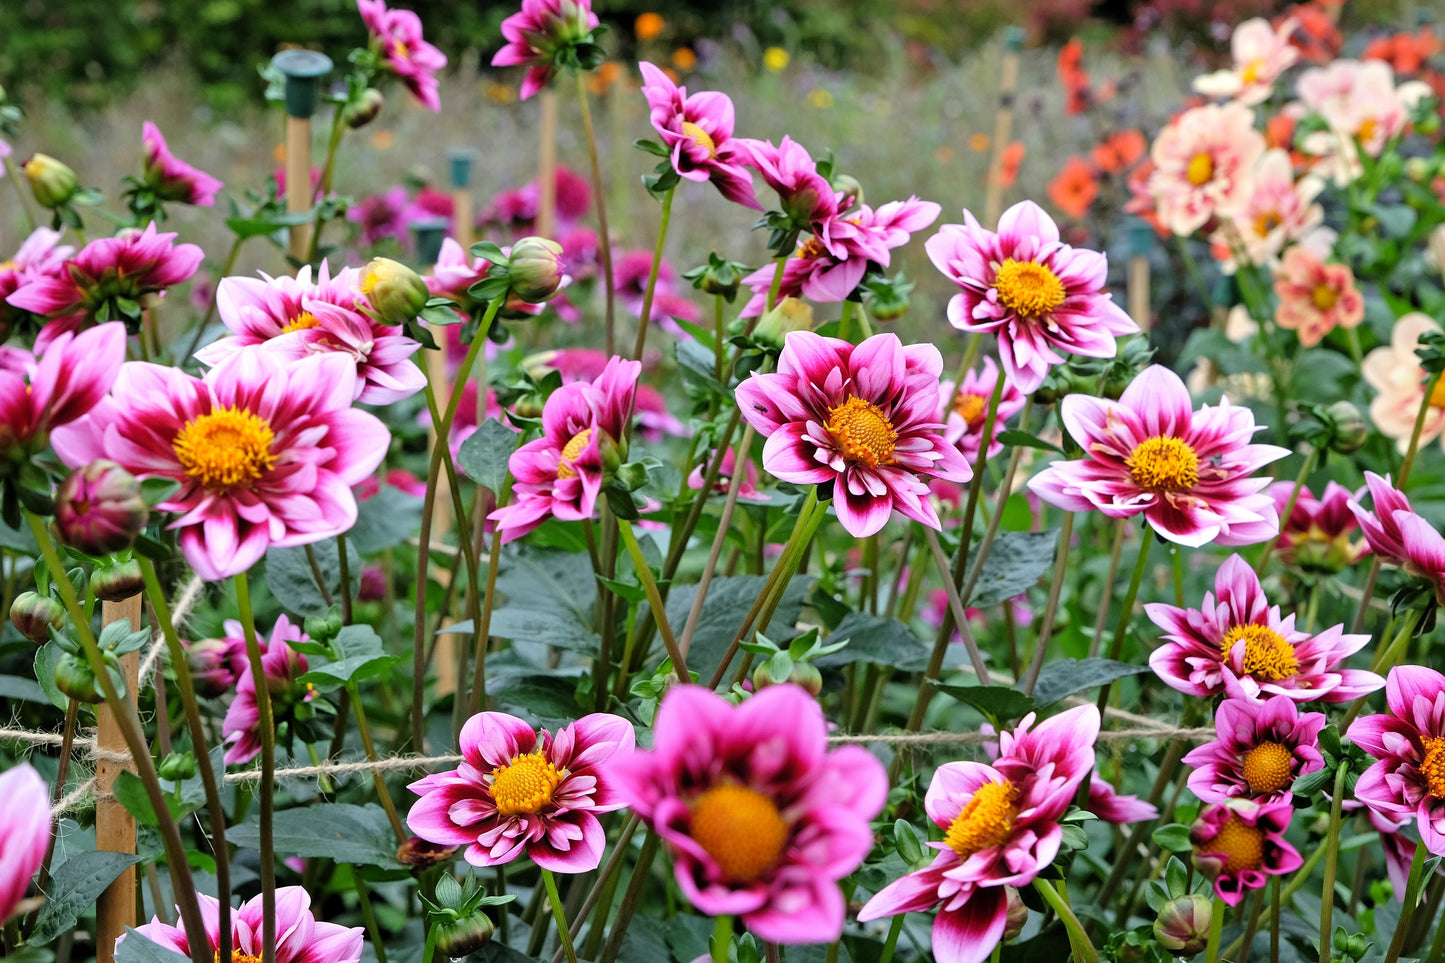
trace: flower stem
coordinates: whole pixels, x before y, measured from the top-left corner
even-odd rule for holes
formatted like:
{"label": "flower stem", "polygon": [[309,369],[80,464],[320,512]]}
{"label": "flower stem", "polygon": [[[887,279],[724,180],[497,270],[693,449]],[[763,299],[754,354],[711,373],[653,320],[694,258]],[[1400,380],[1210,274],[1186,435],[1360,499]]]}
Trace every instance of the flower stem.
{"label": "flower stem", "polygon": [[1210,930],[1207,938],[1205,963],[1218,963],[1221,938],[1223,923],[1227,908],[1223,900],[1216,896],[1213,901]]}
{"label": "flower stem", "polygon": [[605,292],[605,351],[610,356],[615,353],[615,280],[612,269],[610,240],[602,179],[593,123],[583,75],[579,72],[576,77],[579,108],[589,154],[590,170],[598,222],[598,251]]}
{"label": "flower stem", "polygon": [[1050,882],[1035,878],[1034,883],[1035,888],[1054,911],[1066,929],[1073,952],[1075,963],[1099,963],[1099,956],[1071,907],[1066,895],[1055,889]]}
{"label": "flower stem", "polygon": [[344,533],[338,533],[336,537],[336,544],[338,555],[338,564],[340,603],[341,614],[344,625],[350,625],[353,617],[353,601],[351,596],[349,562],[347,551],[347,545]]}
{"label": "flower stem", "polygon": [[437,939],[438,927],[428,918],[426,922],[427,927],[424,951],[421,963],[432,963]]}
{"label": "flower stem", "polygon": [[[1287,905],[1294,895],[1310,877],[1325,854],[1325,847],[1317,847],[1306,859],[1304,863],[1285,886],[1280,896],[1279,906]],[[1232,960],[1236,957],[1242,945],[1242,937],[1224,949],[1221,955],[1224,960]],[[1272,909],[1262,916],[1261,922],[1265,922],[1265,915],[1272,921],[1278,918]]]}
{"label": "flower stem", "polygon": [[897,943],[902,930],[906,914],[900,913],[893,917],[881,956],[879,958],[879,963],[891,963],[895,952]]}
{"label": "flower stem", "polygon": [[[1135,568],[1119,614],[1119,621],[1111,642],[1108,658],[1112,660],[1118,660],[1132,619],[1132,612],[1147,565],[1148,556],[1154,540],[1152,533],[1146,530],[1141,541]],[[1112,683],[1105,683],[1102,687],[1097,705],[1102,714],[1111,693]]]}
{"label": "flower stem", "polygon": [[725,332],[725,299],[719,294],[714,296],[714,343],[715,365],[715,378],[720,384],[724,384],[725,368],[724,336]]}
{"label": "flower stem", "polygon": [[[735,468],[718,523],[718,529],[700,577],[697,590],[682,631],[679,648],[683,655],[687,654],[722,549],[731,526],[731,521],[746,472]],[[745,464],[756,431],[750,424],[745,430],[735,453],[735,466]],[[721,450],[717,459],[719,465],[724,455]],[[700,492],[698,496],[700,502],[705,496]]]}
{"label": "flower stem", "polygon": [[[973,591],[981,575],[983,562],[987,559],[1001,526],[1005,506],[1012,492],[1013,480],[1017,473],[1024,450],[1022,446],[1015,446],[1011,453],[1009,461],[997,491],[994,512],[989,518],[985,532],[970,560],[967,577],[962,584],[961,597],[966,602],[971,599]],[[1031,396],[1026,402],[1019,419],[1019,430],[1027,431],[1033,409],[1033,401]]]}
{"label": "flower stem", "polygon": [[548,869],[539,867],[542,878],[545,885],[562,948],[568,963],[577,963],[577,958],[567,923],[565,913],[554,876]]}
{"label": "flower stem", "polygon": [[639,328],[633,354],[634,359],[641,360],[649,327],[651,313],[670,220],[675,188],[668,190],[663,198],[658,233],[644,292]]}
{"label": "flower stem", "polygon": [[[353,681],[349,681],[347,686],[354,715],[367,759],[373,763],[379,760],[366,716],[358,685]],[[409,836],[392,799],[382,772],[375,769],[372,774],[378,795],[399,844],[405,843]]]}
{"label": "flower stem", "polygon": [[1022,691],[1027,695],[1031,695],[1044,662],[1059,603],[1064,575],[1070,550],[1076,513],[1067,511],[1060,529],[1054,574],[1051,581],[1044,618],[1037,637],[1026,675],[1023,680]]}
{"label": "flower stem", "polygon": [[854,302],[846,300],[842,304],[837,337],[842,340],[850,342],[850,333],[851,323],[854,311]]}
{"label": "flower stem", "polygon": [[[484,597],[481,601],[481,617],[474,633],[474,670],[468,705],[468,715],[474,715],[480,711],[485,697],[485,661],[490,635],[490,623],[494,606],[495,594],[500,564],[501,531],[494,527],[488,560],[487,577]],[[504,484],[505,491],[497,495],[497,508],[503,507],[509,502],[510,486]]]}
{"label": "flower stem", "polygon": [[1088,654],[1090,658],[1096,657],[1102,642],[1102,637],[1108,613],[1113,596],[1114,585],[1118,572],[1123,544],[1128,527],[1127,519],[1116,519],[1115,534],[1111,551],[1109,568],[1104,585],[1105,594],[1097,615]]}
{"label": "flower stem", "polygon": [[925,540],[942,577],[950,610],[961,634],[975,672],[981,685],[991,685],[991,677],[969,627],[965,608],[950,572],[950,566],[934,531],[931,527],[919,523]]}
{"label": "flower stem", "polygon": [[[80,703],[72,697],[67,705],[56,777],[53,785],[51,799],[52,814],[45,853],[40,866],[36,883],[36,891],[42,893],[47,892],[51,876],[50,872],[61,815],[53,811],[63,797],[68,776]],[[38,920],[39,908],[28,915],[20,927],[21,936],[28,939]]]}
{"label": "flower stem", "polygon": [[664,605],[649,565],[644,556],[629,521],[620,517],[617,521],[622,539],[636,570],[654,614],[654,618],[679,681],[684,684],[691,682],[683,655],[679,648],[666,615]]}
{"label": "flower stem", "polygon": [[1256,573],[1262,575],[1266,566],[1277,546],[1309,475],[1314,469],[1320,449],[1312,447],[1298,474],[1284,511],[1281,515],[1279,530],[1266,546],[1255,566]]}
{"label": "flower stem", "polygon": [[29,232],[33,233],[38,224],[29,200],[21,186],[19,176],[12,160],[8,155],[4,159],[4,167],[7,177],[17,196],[20,208],[26,220]]}
{"label": "flower stem", "polygon": [[1415,855],[1410,868],[1403,905],[1393,936],[1383,963],[1396,963],[1403,948],[1410,921],[1416,907],[1422,882],[1424,865],[1429,855],[1428,848],[1422,843],[1416,847]]}
{"label": "flower stem", "polygon": [[1403,489],[1418,451],[1426,417],[1432,406],[1431,402],[1434,392],[1440,381],[1442,372],[1432,372],[1426,383],[1421,405],[1418,410],[1408,447],[1400,468],[1397,487]]}
{"label": "flower stem", "polygon": [[[1261,888],[1256,894],[1251,906],[1251,911],[1246,924],[1245,932],[1242,938],[1242,946],[1239,957],[1236,963],[1246,963],[1252,947],[1266,895],[1265,889]],[[1277,886],[1279,877],[1275,876],[1272,880],[1272,884]]]}
{"label": "flower stem", "polygon": [[626,929],[637,908],[649,877],[651,867],[661,843],[661,838],[650,828],[645,836],[616,917],[609,931],[599,959],[599,963],[614,963],[618,956]]}
{"label": "flower stem", "polygon": [[320,246],[320,237],[323,225],[320,219],[320,201],[331,189],[335,160],[340,143],[346,129],[343,123],[343,105],[337,105],[334,111],[328,142],[327,154],[321,177],[313,194],[311,205],[316,214],[307,259],[309,264],[316,261]]}
{"label": "flower stem", "polygon": [[[358,867],[352,865],[351,872],[354,888],[358,897],[359,906],[367,929],[371,937],[371,944],[379,963],[387,963],[381,931],[371,902],[369,890],[361,876]],[[433,940],[429,931],[428,936],[428,945]]]}
{"label": "flower stem", "polygon": [[276,941],[275,892],[276,888],[273,825],[274,811],[275,725],[270,694],[258,642],[246,572],[241,572],[233,577],[246,647],[252,672],[258,709],[262,765],[259,792],[260,798],[259,829],[260,871],[262,885],[263,937],[263,963],[274,963]]}
{"label": "flower stem", "polygon": [[730,915],[724,914],[716,917],[714,934],[711,947],[712,963],[728,963],[733,934],[733,920]]}
{"label": "flower stem", "polygon": [[1331,940],[1335,882],[1338,862],[1338,844],[1345,779],[1348,771],[1348,765],[1343,763],[1337,766],[1331,800],[1329,823],[1325,845],[1326,855],[1321,897],[1320,943],[1319,947],[1321,963],[1331,963]]}

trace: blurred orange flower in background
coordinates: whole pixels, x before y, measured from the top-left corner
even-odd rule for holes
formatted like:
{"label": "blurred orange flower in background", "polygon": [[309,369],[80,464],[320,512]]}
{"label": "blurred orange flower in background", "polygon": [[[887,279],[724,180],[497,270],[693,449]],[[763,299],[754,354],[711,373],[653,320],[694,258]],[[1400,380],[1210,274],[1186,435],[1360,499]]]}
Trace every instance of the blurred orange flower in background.
{"label": "blurred orange flower in background", "polygon": [[970,135],[968,139],[968,145],[971,151],[978,153],[982,153],[988,150],[991,142],[989,135],[981,132],[977,132]]}
{"label": "blurred orange flower in background", "polygon": [[595,95],[600,95],[606,92],[622,75],[622,67],[615,61],[605,61],[588,79],[589,90]]}
{"label": "blurred orange flower in background", "polygon": [[1405,32],[1373,39],[1363,50],[1362,59],[1382,60],[1390,64],[1396,73],[1410,75],[1419,73],[1429,59],[1445,49],[1445,42],[1435,35],[1431,27],[1427,26],[1413,34]]}
{"label": "blurred orange flower in background", "polygon": [[696,53],[690,47],[680,47],[673,52],[672,57],[672,63],[679,71],[689,71],[695,68],[697,61]]}
{"label": "blurred orange flower in background", "polygon": [[1070,115],[1082,112],[1089,102],[1090,86],[1090,77],[1082,68],[1083,44],[1078,38],[1073,38],[1061,49],[1057,63],[1058,75],[1067,95],[1065,110]]}
{"label": "blurred orange flower in background", "polygon": [[660,14],[653,12],[644,12],[636,17],[634,25],[634,32],[638,41],[646,43],[654,40],[661,35],[665,27],[665,20]]}
{"label": "blurred orange flower in background", "polygon": [[1026,148],[1022,142],[1015,141],[1005,147],[1000,156],[998,176],[998,184],[1002,187],[1009,187],[1016,181],[1021,164],[1026,154]]}
{"label": "blurred orange flower in background", "polygon": [[1094,165],[1104,173],[1113,174],[1121,173],[1134,165],[1142,156],[1147,146],[1146,140],[1140,131],[1132,128],[1111,134],[1105,141],[1095,147],[1092,153]]}
{"label": "blurred orange flower in background", "polygon": [[1079,219],[1083,217],[1098,194],[1097,179],[1088,164],[1079,156],[1072,156],[1065,163],[1061,171],[1047,186],[1047,194],[1056,207],[1072,218]]}
{"label": "blurred orange flower in background", "polygon": [[1343,43],[1342,35],[1336,24],[1335,17],[1326,9],[1331,5],[1316,0],[1312,2],[1298,5],[1287,10],[1285,16],[1292,17],[1297,21],[1298,28],[1291,40],[1300,50],[1303,59],[1315,62],[1325,62],[1333,59],[1340,54]]}

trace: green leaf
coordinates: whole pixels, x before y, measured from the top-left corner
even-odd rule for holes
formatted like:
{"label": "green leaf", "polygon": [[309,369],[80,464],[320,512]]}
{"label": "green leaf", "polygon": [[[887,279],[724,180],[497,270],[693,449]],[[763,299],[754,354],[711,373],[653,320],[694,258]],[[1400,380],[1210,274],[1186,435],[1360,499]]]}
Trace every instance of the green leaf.
{"label": "green leaf", "polygon": [[896,619],[853,612],[846,616],[828,636],[829,645],[846,641],[842,649],[814,660],[818,667],[840,666],[859,662],[892,666],[906,671],[915,666],[926,665],[930,649],[922,643],[905,624]]}
{"label": "green leaf", "polygon": [[5,699],[45,703],[49,701],[43,689],[36,681],[19,676],[3,675],[0,679],[0,699]]}
{"label": "green leaf", "polygon": [[645,139],[639,139],[634,141],[634,147],[647,153],[660,157],[666,157],[670,156],[670,150],[664,145],[656,141]]}
{"label": "green leaf", "polygon": [[509,458],[516,449],[520,435],[496,418],[488,418],[460,445],[457,461],[459,466],[468,477],[495,493],[502,491],[507,476]]}
{"label": "green leaf", "polygon": [[1045,665],[1039,675],[1033,693],[1033,698],[1037,706],[1042,707],[1051,705],[1082,690],[1103,685],[1124,677],[1149,672],[1149,666],[1121,662],[1103,658],[1089,658],[1079,661],[1069,658],[1054,660]]}
{"label": "green leaf", "polygon": [[[326,615],[330,608],[317,585],[304,547],[285,548],[273,547],[267,551],[265,559],[265,582],[277,599],[283,600],[288,611],[301,615]],[[336,541],[328,539],[310,546],[333,600],[339,595],[340,579]],[[354,597],[359,584],[361,560],[355,546],[348,543],[347,547],[352,596]]]}
{"label": "green leaf", "polygon": [[375,496],[358,503],[358,521],[347,534],[347,540],[360,554],[369,555],[400,545],[418,531],[421,519],[423,499],[383,483]]}
{"label": "green leaf", "polygon": [[[378,805],[359,806],[337,803],[282,810],[275,814],[273,824],[275,851],[305,858],[325,858],[337,862],[397,869],[403,867],[395,854],[395,838],[384,810]],[[259,815],[227,830],[228,841],[243,847],[259,847]]]}
{"label": "green leaf", "polygon": [[226,226],[241,239],[273,234],[288,227],[311,223],[314,217],[314,212],[309,210],[288,214],[276,214],[268,217],[250,219],[237,217],[227,219]]}
{"label": "green leaf", "polygon": [[699,387],[709,394],[724,397],[731,394],[724,385],[716,379],[716,359],[714,353],[697,341],[681,340],[676,343],[675,355],[679,366],[685,374],[687,384]]}
{"label": "green leaf", "polygon": [[1063,454],[1062,448],[1026,432],[1014,429],[1009,429],[996,434],[996,441],[1004,445],[1012,447],[1028,447]]}
{"label": "green leaf", "polygon": [[182,963],[189,958],[168,948],[155,943],[131,927],[126,927],[125,938],[116,946],[114,958],[116,963]]}
{"label": "green leaf", "polygon": [[600,640],[592,628],[593,607],[596,594],[595,578],[588,556],[523,548],[503,554],[497,585],[500,600],[494,609],[490,629],[492,636],[510,639],[517,645],[547,645],[591,653],[596,653]]}
{"label": "green leaf", "polygon": [[67,709],[70,698],[59,692],[55,682],[55,667],[65,653],[59,644],[53,642],[41,646],[36,651],[34,662],[37,683],[51,704],[62,710]]}
{"label": "green leaf", "polygon": [[1152,840],[1163,849],[1176,853],[1183,853],[1192,852],[1192,845],[1189,837],[1190,831],[1188,826],[1175,823],[1158,827],[1152,832]]}
{"label": "green leaf", "polygon": [[[688,671],[698,672],[706,681],[713,674],[751,606],[761,593],[765,580],[764,576],[744,575],[713,579],[699,615],[687,659]],[[796,577],[789,584],[768,626],[757,627],[759,632],[778,643],[791,639],[805,598],[814,580],[808,577]],[[696,584],[676,585],[670,592],[666,605],[668,619],[675,628],[685,624],[697,590]]]}
{"label": "green leaf", "polygon": [[[583,711],[578,702],[576,679],[534,673],[530,674],[512,674],[488,678],[487,695],[496,699],[498,703],[519,713],[523,718],[541,725],[565,724],[576,718]],[[494,666],[490,655],[486,664],[490,677]]]}
{"label": "green leaf", "polygon": [[142,497],[148,507],[153,508],[171,497],[180,487],[179,483],[169,478],[153,477],[145,479],[140,482]]}
{"label": "green leaf", "polygon": [[400,656],[384,653],[381,639],[369,625],[352,625],[343,627],[333,643],[340,657],[336,660],[313,668],[298,678],[299,683],[328,684],[358,682],[384,673],[393,665],[402,660]]}
{"label": "green leaf", "polygon": [[28,528],[15,528],[0,520],[0,548],[10,549],[19,553],[24,556],[35,557],[39,555],[38,546]]}
{"label": "green leaf", "polygon": [[1021,717],[1034,710],[1034,700],[1020,692],[1007,686],[962,686],[943,684],[930,680],[937,690],[971,706],[988,716],[996,723]]}
{"label": "green leaf", "polygon": [[40,912],[31,941],[40,944],[47,943],[64,933],[73,931],[81,918],[95,903],[100,895],[124,870],[140,861],[137,855],[104,851],[81,851],[72,856],[56,869],[46,892],[46,901]]}
{"label": "green leaf", "polygon": [[1037,583],[1042,576],[1053,568],[1058,529],[1041,532],[1000,532],[983,564],[973,595],[966,603],[972,607],[984,608],[1007,600],[1024,592]]}

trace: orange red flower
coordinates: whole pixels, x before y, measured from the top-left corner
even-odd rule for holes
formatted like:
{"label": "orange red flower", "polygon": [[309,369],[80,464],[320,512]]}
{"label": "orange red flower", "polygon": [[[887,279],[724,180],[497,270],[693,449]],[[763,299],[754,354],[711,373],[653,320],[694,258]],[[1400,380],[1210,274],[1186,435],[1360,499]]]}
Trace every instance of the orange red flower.
{"label": "orange red flower", "polygon": [[1088,164],[1079,156],[1072,156],[1065,163],[1060,172],[1047,186],[1047,194],[1056,207],[1072,218],[1079,219],[1083,217],[1098,194],[1097,178]]}

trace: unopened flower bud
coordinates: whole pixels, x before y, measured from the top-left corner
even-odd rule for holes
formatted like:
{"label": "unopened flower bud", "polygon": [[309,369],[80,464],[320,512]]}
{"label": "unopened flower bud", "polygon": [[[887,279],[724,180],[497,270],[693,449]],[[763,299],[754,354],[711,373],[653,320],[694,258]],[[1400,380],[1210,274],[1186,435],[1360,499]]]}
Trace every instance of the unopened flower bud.
{"label": "unopened flower bud", "polygon": [[789,333],[811,329],[813,321],[813,313],[811,305],[801,300],[789,297],[785,298],[772,309],[761,316],[753,331],[754,340],[769,347],[781,350]]}
{"label": "unopened flower bud", "polygon": [[1333,430],[1330,445],[1331,450],[1341,454],[1351,454],[1359,450],[1367,441],[1369,434],[1369,426],[1359,409],[1349,401],[1341,400],[1330,405],[1326,410],[1326,415],[1331,419]]}
{"label": "unopened flower bud", "polygon": [[358,129],[372,122],[380,113],[384,105],[384,96],[377,88],[367,88],[357,99],[347,104],[344,111],[343,118],[348,127],[352,129]]}
{"label": "unopened flower bud", "polygon": [[83,658],[72,653],[65,653],[57,662],[54,673],[56,688],[63,694],[79,702],[93,705],[102,702],[104,698],[101,692],[97,678],[90,666]]}
{"label": "unopened flower bud", "polygon": [[378,257],[369,262],[362,276],[361,292],[368,300],[372,308],[388,325],[402,325],[414,320],[428,302],[429,292],[423,279],[412,269],[392,259]]}
{"label": "unopened flower bud", "polygon": [[1411,181],[1418,183],[1422,183],[1429,179],[1431,172],[1431,164],[1426,158],[1416,156],[1408,158],[1405,163],[1404,172]]}
{"label": "unopened flower bud", "polygon": [[1002,939],[1007,941],[1017,938],[1028,921],[1029,911],[1017,889],[1013,887],[1005,887],[1007,902],[1007,911],[1006,924]]}
{"label": "unopened flower bud", "polygon": [[429,841],[413,835],[400,845],[396,854],[399,861],[412,868],[424,869],[439,865],[452,859],[459,847],[447,846]]}
{"label": "unopened flower bud", "polygon": [[144,582],[139,563],[132,559],[121,562],[101,566],[91,575],[90,584],[96,596],[103,601],[118,602],[138,595],[144,591]]}
{"label": "unopened flower bud", "polygon": [[[792,671],[786,682],[798,685],[814,697],[818,696],[822,688],[822,677],[820,672],[814,665],[799,662],[794,664]],[[752,678],[754,691],[760,691],[773,683],[766,661],[754,671]]]}
{"label": "unopened flower bud", "polygon": [[70,167],[48,155],[36,153],[22,167],[29,181],[34,197],[41,206],[51,209],[61,207],[72,199],[79,190],[77,176]]}
{"label": "unopened flower bud", "polygon": [[366,602],[383,600],[386,592],[386,577],[384,572],[378,565],[368,565],[363,567],[360,577],[357,597],[358,601]]}
{"label": "unopened flower bud", "polygon": [[33,591],[26,591],[16,596],[11,605],[10,614],[11,623],[26,637],[39,645],[49,641],[49,628],[60,630],[64,625],[65,609],[58,601],[48,596],[43,596]]}
{"label": "unopened flower bud", "polygon": [[1212,917],[1212,902],[1204,896],[1191,894],[1171,901],[1164,906],[1157,917],[1153,927],[1156,940],[1160,946],[1173,955],[1182,958],[1192,957],[1206,948]]}
{"label": "unopened flower bud", "polygon": [[109,460],[97,459],[71,473],[60,485],[56,495],[55,522],[61,540],[67,545],[91,556],[100,557],[129,548],[148,521],[149,509],[143,497],[139,481],[119,465]]}
{"label": "unopened flower bud", "polygon": [[179,753],[171,753],[161,760],[157,767],[157,773],[160,778],[170,781],[183,781],[194,777],[197,772],[197,763],[195,755],[189,751]]}
{"label": "unopened flower bud", "polygon": [[868,302],[868,309],[873,318],[880,322],[890,322],[899,319],[909,310],[910,302],[908,291],[895,286],[875,290]]}
{"label": "unopened flower bud", "polygon": [[494,930],[494,925],[486,913],[479,909],[466,916],[449,919],[433,918],[436,950],[444,956],[454,959],[459,959],[477,952],[491,940]]}
{"label": "unopened flower bud", "polygon": [[840,202],[840,208],[849,210],[854,209],[864,203],[864,193],[861,183],[855,178],[846,174],[839,174],[834,176],[831,185],[835,191],[845,196]]}
{"label": "unopened flower bud", "polygon": [[235,665],[231,644],[225,640],[212,638],[195,641],[182,640],[195,691],[200,697],[209,699],[219,697],[233,688],[240,677]]}
{"label": "unopened flower bud", "polygon": [[534,304],[545,301],[554,295],[561,285],[564,276],[563,249],[559,243],[549,239],[533,236],[522,238],[513,245],[508,256],[508,273],[511,283],[511,292],[525,302]]}

